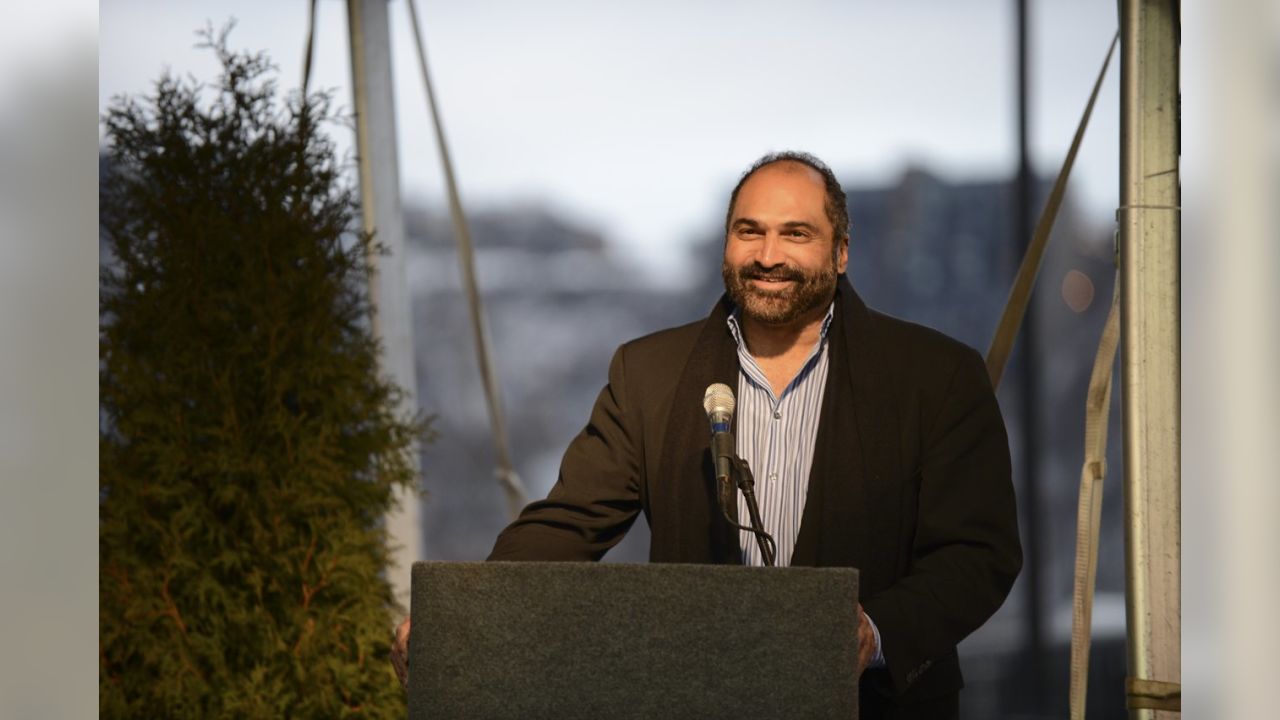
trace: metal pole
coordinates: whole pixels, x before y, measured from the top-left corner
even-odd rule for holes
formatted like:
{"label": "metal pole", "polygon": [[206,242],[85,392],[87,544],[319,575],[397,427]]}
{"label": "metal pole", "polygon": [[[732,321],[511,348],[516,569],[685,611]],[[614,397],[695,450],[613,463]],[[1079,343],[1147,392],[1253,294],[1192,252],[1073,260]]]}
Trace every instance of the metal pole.
{"label": "metal pole", "polygon": [[[417,410],[413,336],[411,318],[411,300],[407,283],[404,224],[400,196],[387,0],[348,0],[350,46],[363,226],[388,253],[384,255],[371,254],[368,261],[374,272],[370,281],[370,294],[374,307],[371,327],[381,344],[383,372],[403,390],[400,414],[411,414]],[[389,576],[395,597],[407,607],[411,564],[422,552],[419,500],[411,491],[397,491],[400,507],[386,516],[389,541],[393,546]],[[420,462],[417,444],[411,449],[414,466]]]}
{"label": "metal pole", "polygon": [[1179,7],[1176,0],[1121,0],[1121,176],[1119,221],[1121,246],[1125,536],[1126,546],[1126,613],[1128,629],[1128,704],[1132,718],[1172,718],[1181,714],[1165,710],[1180,708],[1180,559],[1180,182]]}
{"label": "metal pole", "polygon": [[[1027,644],[1029,653],[1030,693],[1035,708],[1039,708],[1045,693],[1043,618],[1043,574],[1040,535],[1040,490],[1037,478],[1038,439],[1036,369],[1036,319],[1034,293],[1029,301],[1021,332],[1021,367],[1019,378],[1022,424],[1022,458],[1023,494],[1022,523],[1025,528],[1025,551]],[[1021,255],[1025,255],[1032,239],[1033,221],[1032,176],[1029,153],[1028,77],[1028,0],[1016,0],[1018,168],[1015,189],[1014,226],[1016,243]]]}

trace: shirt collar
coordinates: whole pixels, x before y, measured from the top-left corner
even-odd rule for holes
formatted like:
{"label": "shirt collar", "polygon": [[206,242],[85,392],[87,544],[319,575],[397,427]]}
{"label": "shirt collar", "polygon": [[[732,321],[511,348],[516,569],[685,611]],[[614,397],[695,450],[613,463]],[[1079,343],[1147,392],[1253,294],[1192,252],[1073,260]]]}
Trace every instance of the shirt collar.
{"label": "shirt collar", "polygon": [[[740,324],[741,308],[735,305],[729,315],[727,322],[730,332],[740,350],[746,350],[745,343]],[[821,326],[819,344],[820,345],[826,340],[830,326],[834,316],[835,302],[834,298],[827,310]]]}

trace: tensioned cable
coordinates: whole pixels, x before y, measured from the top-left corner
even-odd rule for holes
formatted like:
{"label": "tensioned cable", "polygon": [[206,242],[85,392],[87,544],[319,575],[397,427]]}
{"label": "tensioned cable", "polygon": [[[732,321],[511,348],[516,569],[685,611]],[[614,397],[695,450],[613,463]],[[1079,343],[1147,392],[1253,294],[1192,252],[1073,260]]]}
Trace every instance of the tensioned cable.
{"label": "tensioned cable", "polygon": [[468,300],[480,371],[489,412],[498,464],[495,473],[506,495],[510,515],[515,518],[526,502],[525,490],[513,466],[509,450],[505,423],[484,318],[483,308],[476,278],[474,251],[466,218],[462,208],[446,140],[426,60],[426,54],[414,0],[409,0],[408,5],[420,69],[434,126],[437,143],[449,199],[450,211],[454,227],[462,278]]}
{"label": "tensioned cable", "polygon": [[1005,307],[986,357],[986,365],[993,389],[998,387],[1018,332],[1025,315],[1047,242],[1055,221],[1079,147],[1088,125],[1094,105],[1119,38],[1118,31],[1108,51],[1069,149],[1021,263]]}
{"label": "tensioned cable", "polygon": [[[1103,483],[1105,477],[1106,431],[1110,402],[1114,358],[1119,339],[1119,277],[1117,273],[1113,299],[1096,355],[1086,403],[1085,455],[1079,491],[1073,597],[1073,622],[1071,644],[1069,709],[1071,720],[1082,720],[1084,716],[1093,600],[1095,584]],[[993,389],[998,386],[1018,331],[1024,318],[1049,237],[1064,195],[1069,176],[1119,37],[1118,31],[1109,48],[1068,151],[1019,268],[986,358],[987,369]]]}
{"label": "tensioned cable", "polygon": [[315,32],[317,0],[310,0],[308,12],[308,26],[304,53],[303,72],[301,86],[302,99],[305,104],[309,86],[309,81],[312,67]]}

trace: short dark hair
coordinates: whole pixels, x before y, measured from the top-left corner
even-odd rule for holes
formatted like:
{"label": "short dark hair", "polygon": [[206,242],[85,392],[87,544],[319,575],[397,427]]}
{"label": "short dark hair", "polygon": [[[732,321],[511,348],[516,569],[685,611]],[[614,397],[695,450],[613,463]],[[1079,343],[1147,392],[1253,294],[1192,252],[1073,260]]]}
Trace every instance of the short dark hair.
{"label": "short dark hair", "polygon": [[790,162],[801,164],[814,170],[822,176],[826,195],[824,205],[825,214],[833,229],[833,245],[838,249],[840,240],[849,241],[849,218],[846,195],[831,169],[823,162],[811,154],[797,151],[783,151],[768,154],[755,161],[752,165],[741,177],[732,192],[726,214],[725,227],[726,236],[728,235],[734,207],[741,188],[752,175],[763,167],[777,163]]}

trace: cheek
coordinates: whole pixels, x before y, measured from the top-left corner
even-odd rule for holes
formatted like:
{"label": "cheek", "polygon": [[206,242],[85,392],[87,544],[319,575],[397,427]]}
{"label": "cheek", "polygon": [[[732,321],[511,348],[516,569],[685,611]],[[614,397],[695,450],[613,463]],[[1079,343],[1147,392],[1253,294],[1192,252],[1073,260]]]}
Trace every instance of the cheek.
{"label": "cheek", "polygon": [[749,260],[750,252],[748,248],[741,243],[735,242],[731,240],[726,244],[723,259],[724,263],[731,266],[740,266]]}

